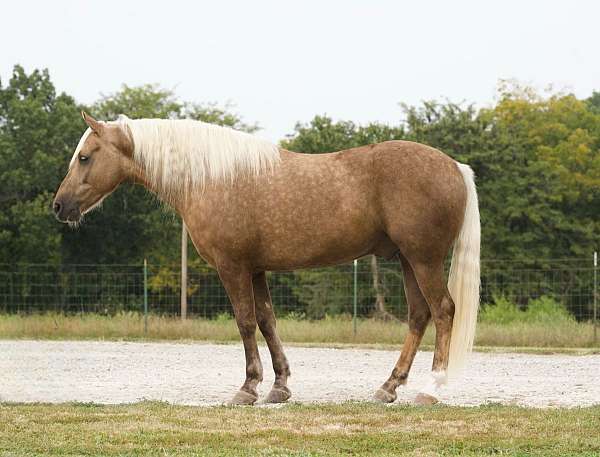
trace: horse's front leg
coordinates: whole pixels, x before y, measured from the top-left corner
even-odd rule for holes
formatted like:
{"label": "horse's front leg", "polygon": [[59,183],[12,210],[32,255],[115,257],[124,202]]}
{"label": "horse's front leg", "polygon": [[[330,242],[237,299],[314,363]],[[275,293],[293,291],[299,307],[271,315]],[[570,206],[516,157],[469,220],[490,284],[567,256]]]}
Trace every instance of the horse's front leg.
{"label": "horse's front leg", "polygon": [[275,381],[272,389],[265,399],[265,403],[281,403],[287,401],[291,396],[291,392],[287,385],[287,380],[290,375],[289,365],[276,329],[276,321],[273,309],[272,302],[266,278],[265,272],[257,273],[253,278],[253,285],[256,313],[258,325],[267,343],[271,356],[273,367],[275,374]]}
{"label": "horse's front leg", "polygon": [[245,382],[230,402],[230,404],[251,405],[255,403],[258,397],[256,387],[262,381],[263,371],[256,340],[256,329],[257,325],[251,273],[245,268],[234,262],[224,262],[217,266],[218,272],[232,304],[236,320],[245,350],[246,366],[246,377]]}

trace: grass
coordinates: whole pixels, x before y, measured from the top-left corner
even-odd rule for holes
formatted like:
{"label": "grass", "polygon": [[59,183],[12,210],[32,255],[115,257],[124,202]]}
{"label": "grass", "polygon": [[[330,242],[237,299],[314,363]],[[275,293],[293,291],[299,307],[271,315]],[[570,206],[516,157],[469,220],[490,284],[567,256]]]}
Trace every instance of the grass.
{"label": "grass", "polygon": [[157,402],[143,402],[129,405],[103,406],[92,404],[0,404],[0,456],[41,455],[70,456],[78,455],[177,456],[208,455],[233,456],[306,456],[371,455],[384,456],[401,455],[424,456],[453,455],[552,456],[596,456],[600,454],[600,406],[577,409],[534,409],[493,405],[471,408],[438,406],[425,408],[399,405],[387,406],[365,403],[326,404],[317,406],[292,404],[280,408],[218,407],[186,407]]}
{"label": "grass", "polygon": [[[223,342],[240,341],[236,323],[230,319],[189,319],[184,322],[177,318],[154,315],[148,316],[148,332],[144,333],[143,315],[134,313],[125,313],[110,317],[92,314],[74,315],[49,314],[33,315],[0,315],[0,339],[32,339],[157,340],[178,340]],[[368,345],[385,347],[390,346],[399,347],[407,331],[407,324],[370,319],[359,320],[357,335],[353,334],[352,320],[345,318],[328,318],[316,321],[288,319],[278,319],[278,328],[282,339],[285,343],[309,345]],[[572,320],[559,322],[514,322],[502,325],[480,322],[477,329],[476,345],[480,347],[491,347],[536,348],[543,351],[563,350],[567,348],[587,348],[589,353],[600,349],[599,345],[593,343],[593,325],[589,323],[579,323]],[[423,340],[423,347],[433,346],[434,331],[430,325]]]}

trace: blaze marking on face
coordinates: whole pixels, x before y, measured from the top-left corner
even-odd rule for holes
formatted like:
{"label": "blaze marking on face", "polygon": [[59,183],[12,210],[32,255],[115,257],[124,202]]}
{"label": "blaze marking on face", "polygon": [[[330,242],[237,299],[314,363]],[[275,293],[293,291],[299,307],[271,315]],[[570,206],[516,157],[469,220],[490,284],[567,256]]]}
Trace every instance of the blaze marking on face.
{"label": "blaze marking on face", "polygon": [[69,170],[73,166],[77,159],[77,157],[79,153],[83,147],[87,139],[92,132],[91,128],[88,128],[84,133],[79,141],[71,160],[69,166]]}

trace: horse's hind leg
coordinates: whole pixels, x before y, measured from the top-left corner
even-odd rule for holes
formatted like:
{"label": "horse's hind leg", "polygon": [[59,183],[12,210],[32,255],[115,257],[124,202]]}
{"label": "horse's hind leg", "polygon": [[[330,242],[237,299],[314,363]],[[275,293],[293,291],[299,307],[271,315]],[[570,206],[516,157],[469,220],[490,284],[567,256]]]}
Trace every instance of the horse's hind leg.
{"label": "horse's hind leg", "polygon": [[388,380],[375,392],[375,399],[386,403],[395,401],[396,397],[396,389],[401,385],[406,384],[409,372],[418,348],[430,319],[431,315],[429,307],[419,288],[411,266],[404,258],[401,258],[404,278],[404,283],[405,293],[409,308],[409,331],[405,339],[401,354]]}
{"label": "horse's hind leg", "polygon": [[253,276],[253,285],[256,316],[259,327],[267,343],[271,355],[273,367],[275,374],[275,381],[272,389],[264,401],[270,403],[281,403],[287,401],[291,396],[291,392],[287,386],[287,380],[290,375],[289,365],[283,349],[281,341],[276,330],[276,321],[273,310],[271,298],[265,273],[263,272]]}
{"label": "horse's hind leg", "polygon": [[421,390],[416,399],[416,403],[425,404],[436,403],[439,389],[447,383],[447,371],[449,359],[449,352],[455,307],[454,303],[448,291],[445,280],[443,261],[431,263],[422,263],[413,265],[415,274],[419,287],[429,306],[436,330],[435,348],[430,381]]}

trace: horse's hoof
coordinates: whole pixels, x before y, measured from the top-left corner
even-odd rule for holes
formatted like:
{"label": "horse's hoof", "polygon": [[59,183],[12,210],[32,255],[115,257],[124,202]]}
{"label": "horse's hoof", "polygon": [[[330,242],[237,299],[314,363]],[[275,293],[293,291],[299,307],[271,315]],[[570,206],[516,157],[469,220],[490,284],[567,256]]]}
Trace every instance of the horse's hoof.
{"label": "horse's hoof", "polygon": [[438,403],[439,401],[437,398],[431,395],[424,393],[418,393],[416,397],[415,398],[415,404],[423,406],[430,406]]}
{"label": "horse's hoof", "polygon": [[287,401],[291,396],[291,392],[289,388],[285,386],[279,386],[277,387],[273,387],[263,402],[268,403],[283,403]]}
{"label": "horse's hoof", "polygon": [[374,400],[383,403],[391,403],[395,401],[397,397],[396,391],[391,393],[381,388],[379,388],[375,393],[373,397]]}
{"label": "horse's hoof", "polygon": [[228,405],[253,405],[257,399],[257,395],[252,394],[243,390],[239,390],[235,395],[228,403]]}

